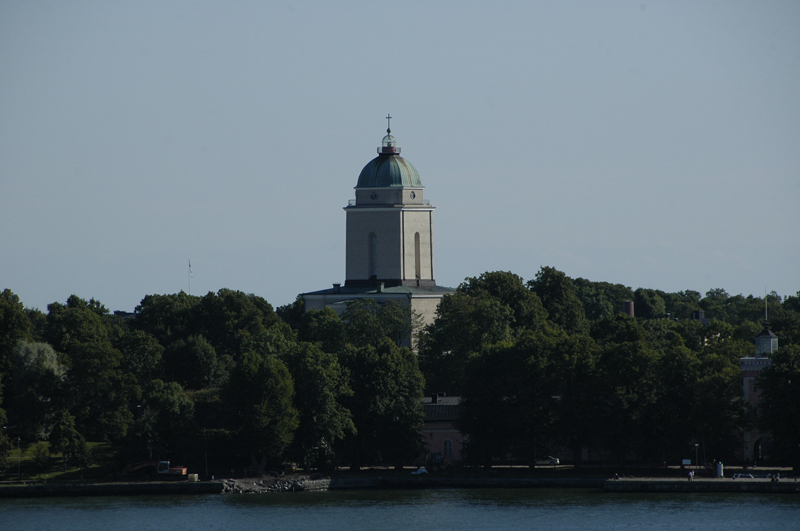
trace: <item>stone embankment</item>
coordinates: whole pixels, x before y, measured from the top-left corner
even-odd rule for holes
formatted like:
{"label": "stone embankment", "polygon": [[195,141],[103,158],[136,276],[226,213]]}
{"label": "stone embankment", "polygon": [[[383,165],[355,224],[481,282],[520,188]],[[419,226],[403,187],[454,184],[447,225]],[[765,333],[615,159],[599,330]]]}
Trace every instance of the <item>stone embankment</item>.
{"label": "stone embankment", "polygon": [[235,479],[223,480],[224,487],[223,492],[249,494],[276,492],[290,492],[336,490],[399,489],[473,488],[602,488],[606,479],[596,478],[462,478],[427,476],[346,478],[334,479],[312,479],[307,476],[282,479],[265,478]]}
{"label": "stone embankment", "polygon": [[301,476],[289,478],[258,478],[226,479],[222,480],[223,487],[222,493],[254,494],[282,492],[320,491],[329,490],[331,480],[327,479],[312,479],[308,476]]}
{"label": "stone embankment", "polygon": [[223,491],[223,482],[184,482],[156,482],[122,483],[70,484],[55,484],[13,485],[0,487],[0,498],[54,497],[79,496],[120,496],[143,495],[217,494]]}
{"label": "stone embankment", "polygon": [[14,485],[0,487],[0,498],[74,496],[114,496],[212,494],[226,493],[247,494],[261,494],[283,492],[383,489],[493,488],[572,488],[591,489],[613,493],[701,493],[706,492],[775,493],[800,494],[800,483],[789,479],[773,482],[768,479],[697,479],[693,481],[669,479],[626,478],[618,480],[598,478],[479,478],[424,476],[365,477],[328,479],[301,475],[292,476],[231,479],[207,482],[157,482],[123,483]]}

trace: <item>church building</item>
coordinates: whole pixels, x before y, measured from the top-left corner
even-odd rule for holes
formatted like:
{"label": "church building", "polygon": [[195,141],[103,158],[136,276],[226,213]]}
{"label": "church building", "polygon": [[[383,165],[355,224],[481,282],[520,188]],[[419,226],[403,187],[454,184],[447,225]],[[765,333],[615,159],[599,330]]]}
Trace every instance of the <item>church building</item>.
{"label": "church building", "polygon": [[[758,376],[761,370],[771,365],[771,356],[778,351],[778,338],[769,328],[769,322],[767,316],[767,303],[765,295],[765,306],[764,327],[759,335],[754,338],[755,347],[754,356],[739,358],[740,368],[742,372],[743,394],[745,400],[753,409],[757,408],[760,398],[760,391],[757,386]],[[761,434],[757,428],[753,428],[743,434],[743,459],[747,462],[757,462],[770,456],[772,442],[769,434]]]}
{"label": "church building", "polygon": [[417,171],[410,162],[400,156],[400,149],[392,135],[389,120],[389,127],[376,156],[362,169],[355,187],[355,198],[344,208],[346,215],[346,268],[344,285],[335,282],[332,288],[302,294],[306,310],[330,307],[340,314],[345,310],[348,302],[358,299],[368,298],[383,303],[393,301],[412,308],[427,325],[433,321],[438,304],[442,297],[455,291],[436,285],[434,273],[433,215],[434,207],[424,197],[424,189]]}

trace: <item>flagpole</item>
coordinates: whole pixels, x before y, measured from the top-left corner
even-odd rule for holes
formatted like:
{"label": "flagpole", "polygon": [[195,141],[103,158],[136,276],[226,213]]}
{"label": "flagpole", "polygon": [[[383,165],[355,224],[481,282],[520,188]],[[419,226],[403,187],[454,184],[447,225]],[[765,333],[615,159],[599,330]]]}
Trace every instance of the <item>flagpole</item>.
{"label": "flagpole", "polygon": [[191,261],[189,258],[188,263],[189,264],[188,271],[188,294],[191,295],[191,286],[192,272]]}

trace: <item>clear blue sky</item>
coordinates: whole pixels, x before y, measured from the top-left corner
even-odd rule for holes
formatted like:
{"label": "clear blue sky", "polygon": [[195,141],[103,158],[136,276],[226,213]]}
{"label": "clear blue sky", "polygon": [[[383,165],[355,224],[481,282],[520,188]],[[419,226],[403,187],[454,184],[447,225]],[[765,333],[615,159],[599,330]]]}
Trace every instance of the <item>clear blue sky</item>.
{"label": "clear blue sky", "polygon": [[373,157],[385,130],[387,112],[403,155],[417,168],[433,206],[436,280],[454,288],[466,277],[493,270],[510,270],[529,280],[545,264],[577,277],[670,291],[724,288],[730,293],[763,295],[764,287],[785,296],[800,291],[800,2],[604,1],[568,2],[401,2],[7,1],[0,3],[0,287],[15,291],[27,306],[42,308],[71,294],[98,299],[111,309],[132,310],[146,294],[188,291],[188,259],[193,263],[192,294],[228,288],[261,295],[276,306],[292,302],[297,294],[344,281],[345,207],[362,168]]}

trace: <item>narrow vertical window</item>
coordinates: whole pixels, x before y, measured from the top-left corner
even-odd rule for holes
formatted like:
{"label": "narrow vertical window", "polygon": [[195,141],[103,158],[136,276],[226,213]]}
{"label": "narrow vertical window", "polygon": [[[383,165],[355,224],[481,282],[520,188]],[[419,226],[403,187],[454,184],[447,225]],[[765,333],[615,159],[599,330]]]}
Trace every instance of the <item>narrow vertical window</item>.
{"label": "narrow vertical window", "polygon": [[368,261],[369,267],[369,276],[370,278],[374,277],[377,278],[377,236],[373,233],[369,233],[369,245],[368,249],[369,257]]}
{"label": "narrow vertical window", "polygon": [[446,456],[452,456],[453,454],[453,441],[449,439],[445,439],[443,442],[443,455]]}
{"label": "narrow vertical window", "polygon": [[415,247],[415,273],[416,279],[421,279],[421,270],[420,247],[420,234],[417,232],[414,239]]}

